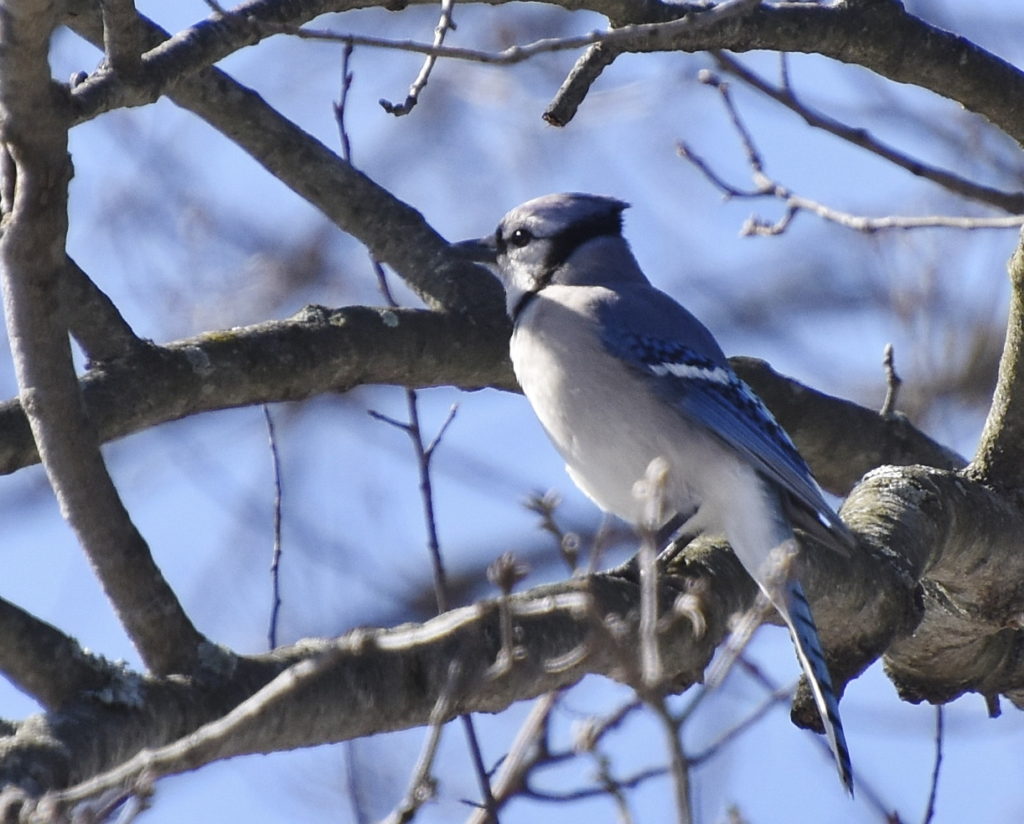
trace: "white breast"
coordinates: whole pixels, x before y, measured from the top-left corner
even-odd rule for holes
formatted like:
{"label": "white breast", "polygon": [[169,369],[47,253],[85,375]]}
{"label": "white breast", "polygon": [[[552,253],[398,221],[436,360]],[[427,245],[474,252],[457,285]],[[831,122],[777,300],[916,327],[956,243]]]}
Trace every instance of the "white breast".
{"label": "white breast", "polygon": [[711,444],[702,432],[679,439],[680,432],[691,430],[677,412],[651,396],[647,384],[604,350],[593,322],[592,303],[606,297],[608,291],[598,287],[550,286],[533,299],[518,322],[509,348],[516,375],[537,416],[564,460],[574,482],[603,509],[636,524],[643,518],[644,503],[634,495],[634,484],[643,478],[652,459],[663,456],[672,468],[668,493],[674,510],[689,513],[703,498],[702,491],[692,486],[686,463],[709,460]]}

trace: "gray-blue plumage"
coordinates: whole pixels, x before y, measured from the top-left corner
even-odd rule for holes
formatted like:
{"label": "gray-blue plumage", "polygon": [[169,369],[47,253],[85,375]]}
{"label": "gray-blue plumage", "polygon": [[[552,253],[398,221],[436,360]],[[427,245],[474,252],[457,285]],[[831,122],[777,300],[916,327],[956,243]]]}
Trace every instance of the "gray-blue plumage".
{"label": "gray-blue plumage", "polygon": [[850,764],[836,701],[814,623],[800,584],[791,574],[791,559],[796,547],[793,525],[805,528],[822,541],[838,548],[852,544],[848,531],[824,499],[796,448],[758,397],[735,375],[711,333],[688,311],[648,282],[621,234],[623,201],[594,195],[560,194],[534,199],[508,212],[492,238],[460,244],[468,255],[497,264],[514,329],[509,350],[519,383],[577,485],[601,507],[634,524],[644,523],[650,507],[634,490],[654,459],[662,458],[668,470],[663,494],[669,517],[685,521],[687,530],[724,534],[742,563],[779,611],[791,632],[801,665],[808,676],[844,786],[852,791]]}

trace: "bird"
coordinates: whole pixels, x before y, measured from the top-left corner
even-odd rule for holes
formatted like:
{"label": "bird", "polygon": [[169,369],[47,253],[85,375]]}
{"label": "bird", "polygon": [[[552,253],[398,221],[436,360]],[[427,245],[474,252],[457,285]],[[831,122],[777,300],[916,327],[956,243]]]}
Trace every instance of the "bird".
{"label": "bird", "polygon": [[838,705],[810,606],[789,560],[796,547],[795,526],[827,546],[844,552],[854,545],[852,535],[827,502],[792,441],[759,397],[735,374],[713,335],[694,315],[647,279],[622,232],[626,202],[610,196],[561,192],[532,199],[507,212],[492,235],[455,244],[461,256],[493,267],[504,286],[507,312],[513,327],[509,350],[516,378],[575,484],[602,509],[634,525],[642,525],[651,508],[634,492],[655,459],[665,468],[661,505],[688,534],[706,533],[725,536],[739,560],[783,618],[811,688],[843,787],[853,795],[853,772]]}

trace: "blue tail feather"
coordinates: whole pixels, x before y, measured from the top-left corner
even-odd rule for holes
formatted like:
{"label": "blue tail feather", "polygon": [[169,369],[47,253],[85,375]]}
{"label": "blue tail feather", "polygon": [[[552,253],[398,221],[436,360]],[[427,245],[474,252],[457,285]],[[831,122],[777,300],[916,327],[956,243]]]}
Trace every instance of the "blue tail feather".
{"label": "blue tail feather", "polygon": [[785,610],[780,610],[790,630],[800,662],[809,682],[824,727],[827,740],[833,753],[841,781],[849,793],[853,794],[852,765],[839,713],[838,705],[812,613],[800,583],[795,580],[787,580],[783,586],[785,601]]}

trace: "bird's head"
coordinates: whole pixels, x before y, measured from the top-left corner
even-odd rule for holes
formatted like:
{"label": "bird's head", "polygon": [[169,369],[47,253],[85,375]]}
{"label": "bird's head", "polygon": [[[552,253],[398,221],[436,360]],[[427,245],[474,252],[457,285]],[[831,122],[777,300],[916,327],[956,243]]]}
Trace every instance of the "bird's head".
{"label": "bird's head", "polygon": [[[608,282],[613,273],[609,266],[598,265],[602,260],[611,263],[606,253],[619,250],[628,254],[628,247],[622,237],[622,212],[629,205],[615,198],[580,193],[546,195],[517,206],[506,214],[492,236],[456,244],[460,251],[475,260],[496,265],[507,294],[507,305],[513,318],[528,296],[535,294],[550,284],[579,285],[598,285]],[[592,248],[597,254],[593,260],[582,261],[579,256]],[[597,244],[614,247],[602,253]]]}

